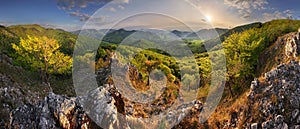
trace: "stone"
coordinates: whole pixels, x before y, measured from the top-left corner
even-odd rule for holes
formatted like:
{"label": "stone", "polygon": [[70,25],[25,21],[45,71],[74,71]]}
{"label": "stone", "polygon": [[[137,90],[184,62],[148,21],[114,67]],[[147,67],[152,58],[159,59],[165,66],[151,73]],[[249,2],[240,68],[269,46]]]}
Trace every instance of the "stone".
{"label": "stone", "polygon": [[295,119],[296,119],[299,114],[299,109],[295,109],[292,113],[292,118]]}
{"label": "stone", "polygon": [[289,129],[287,124],[285,123],[283,123],[281,127],[281,129]]}
{"label": "stone", "polygon": [[269,120],[267,121],[262,123],[262,128],[264,129],[268,129],[273,128],[273,124],[274,126],[273,121]]}
{"label": "stone", "polygon": [[275,124],[279,125],[279,124],[283,123],[284,119],[285,118],[281,115],[277,115],[275,118]]}
{"label": "stone", "polygon": [[298,97],[294,96],[291,96],[291,100],[290,101],[291,105],[295,108],[299,108],[299,102]]}
{"label": "stone", "polygon": [[252,124],[251,125],[251,129],[258,129],[258,123],[254,123]]}

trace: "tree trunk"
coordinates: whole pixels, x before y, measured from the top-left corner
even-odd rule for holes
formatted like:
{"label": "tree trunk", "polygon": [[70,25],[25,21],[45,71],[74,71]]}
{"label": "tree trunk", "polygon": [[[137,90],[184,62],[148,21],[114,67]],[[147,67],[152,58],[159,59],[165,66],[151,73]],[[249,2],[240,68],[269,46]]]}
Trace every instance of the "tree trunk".
{"label": "tree trunk", "polygon": [[226,82],[225,86],[227,86],[229,90],[231,97],[233,97],[233,93],[231,85],[230,80]]}

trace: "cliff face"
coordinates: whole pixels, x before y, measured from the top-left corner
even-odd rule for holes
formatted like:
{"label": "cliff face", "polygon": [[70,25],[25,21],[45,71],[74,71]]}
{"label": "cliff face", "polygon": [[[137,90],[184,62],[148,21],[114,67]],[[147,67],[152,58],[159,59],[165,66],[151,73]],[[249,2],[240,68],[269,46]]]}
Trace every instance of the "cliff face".
{"label": "cliff face", "polygon": [[[264,69],[272,69],[265,73],[261,73],[261,77],[252,81],[249,92],[240,105],[244,105],[237,107],[234,111],[230,113],[231,118],[230,119],[228,125],[225,125],[226,128],[243,127],[243,128],[254,129],[260,128],[269,129],[277,128],[278,129],[300,129],[300,78],[300,63],[298,58],[300,50],[300,33],[291,33],[284,36],[279,37],[275,44],[268,49],[263,58],[265,60],[259,63],[270,62],[260,66],[270,67]],[[279,65],[276,66],[277,62]]]}
{"label": "cliff face", "polygon": [[9,117],[10,117],[9,113],[14,109],[25,104],[30,104],[34,105],[38,103],[43,97],[41,97],[44,92],[48,90],[47,87],[40,87],[40,91],[39,92],[35,91],[32,87],[26,86],[30,83],[34,83],[31,81],[29,81],[21,83],[18,79],[14,78],[14,74],[19,77],[21,76],[24,78],[28,78],[22,74],[25,71],[20,67],[16,67],[12,65],[12,59],[5,55],[0,52],[0,128],[5,128],[8,126],[9,122]]}
{"label": "cliff face", "polygon": [[[38,128],[53,129],[59,128],[72,129],[79,128],[84,129],[88,129],[101,128],[97,125],[101,125],[102,128],[136,128],[137,126],[140,128],[157,128],[162,126],[160,122],[153,119],[144,119],[135,117],[131,115],[124,115],[120,112],[120,101],[119,103],[115,96],[120,94],[113,90],[115,87],[107,85],[105,87],[99,88],[89,92],[91,93],[86,96],[82,97],[69,97],[58,95],[51,93],[42,101],[35,105],[24,105],[17,108],[11,112],[10,119],[10,123],[9,128],[15,129],[24,128],[31,128],[40,129]],[[202,104],[198,101],[194,101],[191,105],[183,105],[179,107],[174,111],[170,112],[169,111],[165,122],[169,123],[173,123],[180,122],[181,119],[180,116],[185,116],[191,110],[194,112],[199,111]],[[126,111],[127,114],[130,109],[127,108]],[[153,126],[149,127],[150,123]]]}
{"label": "cliff face", "polygon": [[[17,129],[21,128],[48,129],[54,129],[58,128],[73,129],[78,128],[85,129],[97,127],[85,113],[84,114],[83,108],[79,101],[79,98],[72,97],[68,97],[54,94],[55,93],[50,93],[44,100],[40,102],[36,105],[24,105],[17,108],[11,112],[10,121],[10,128]],[[106,97],[102,97],[108,99],[104,101],[96,101],[100,104],[107,107],[102,108],[113,109],[108,107],[112,105],[104,104],[107,102],[111,102],[110,97]],[[95,89],[94,92],[99,93],[105,92],[103,88],[101,92],[100,89]],[[111,112],[115,112],[112,109]]]}
{"label": "cliff face", "polygon": [[299,32],[293,32],[295,33],[290,33],[286,35],[279,37],[275,43],[271,46],[260,56],[258,70],[257,69],[257,74],[262,75],[267,72],[271,70],[273,68],[279,65],[288,62],[289,60],[293,60],[298,58],[300,51],[300,46],[299,41],[300,36]]}
{"label": "cliff face", "polygon": [[251,89],[248,96],[248,102],[249,108],[251,112],[248,112],[248,119],[249,123],[256,122],[251,126],[256,126],[260,126],[263,128],[283,128],[287,129],[289,128],[296,129],[300,128],[300,117],[299,113],[300,107],[300,79],[299,81],[300,75],[300,67],[299,62],[295,61],[290,61],[289,63],[280,65],[273,70],[269,72],[265,73],[265,75],[263,79],[253,81],[251,85]]}
{"label": "cliff face", "polygon": [[7,125],[9,118],[9,112],[10,112],[15,108],[22,105],[27,104],[25,103],[36,104],[40,100],[40,96],[36,93],[31,91],[31,90],[26,87],[22,87],[19,83],[13,81],[10,76],[0,73],[0,103],[1,101],[0,110],[0,127],[3,126],[1,127],[7,126]]}

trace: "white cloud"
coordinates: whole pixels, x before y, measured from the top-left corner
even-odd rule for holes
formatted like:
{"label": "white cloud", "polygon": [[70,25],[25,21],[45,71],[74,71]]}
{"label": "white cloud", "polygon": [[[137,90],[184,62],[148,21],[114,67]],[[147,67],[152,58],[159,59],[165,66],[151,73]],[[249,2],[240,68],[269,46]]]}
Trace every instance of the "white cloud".
{"label": "white cloud", "polygon": [[77,12],[70,12],[68,13],[72,16],[79,17],[80,21],[87,21],[90,17],[91,16],[85,13]]}
{"label": "white cloud", "polygon": [[118,3],[129,3],[129,0],[114,0],[111,2]]}
{"label": "white cloud", "polygon": [[293,11],[289,10],[286,10],[282,12],[278,11],[273,12],[275,13],[264,13],[263,16],[265,21],[268,21],[276,19],[291,19],[293,15]]}
{"label": "white cloud", "polygon": [[116,12],[116,9],[114,7],[110,7],[106,10],[113,12]]}
{"label": "white cloud", "polygon": [[[114,3],[115,4],[129,3],[129,0],[56,0],[57,4],[57,6],[61,9],[65,10],[72,16],[78,17],[80,21],[85,21],[89,19],[90,15],[85,13],[82,13],[81,10],[82,8],[86,8],[91,4],[96,5],[100,5],[98,6],[102,7],[110,2]],[[111,7],[107,10],[114,12],[116,11],[116,9],[112,7]],[[124,7],[120,5],[118,6],[120,9],[124,9]]]}
{"label": "white cloud", "polygon": [[118,5],[118,8],[122,9],[121,10],[125,9],[125,7],[121,5]]}
{"label": "white cloud", "polygon": [[50,23],[39,23],[39,25],[44,27],[46,28],[61,29],[67,31],[75,31],[80,29],[81,27],[80,25],[74,24],[63,24],[65,25],[60,24]]}
{"label": "white cloud", "polygon": [[240,14],[242,18],[247,18],[251,17],[251,15],[253,11],[253,10],[257,10],[266,9],[265,5],[269,4],[267,0],[224,0],[224,4],[225,4],[231,7],[238,9]]}
{"label": "white cloud", "polygon": [[106,4],[112,1],[113,0],[56,0],[58,7],[63,9],[66,10],[78,10],[80,8],[84,8],[88,7],[89,4],[93,4],[102,5]]}
{"label": "white cloud", "polygon": [[292,19],[292,17],[294,13],[294,12],[290,10],[286,10],[282,12],[289,18]]}
{"label": "white cloud", "polygon": [[8,21],[0,21],[0,25],[4,26],[8,26],[16,24],[15,23]]}

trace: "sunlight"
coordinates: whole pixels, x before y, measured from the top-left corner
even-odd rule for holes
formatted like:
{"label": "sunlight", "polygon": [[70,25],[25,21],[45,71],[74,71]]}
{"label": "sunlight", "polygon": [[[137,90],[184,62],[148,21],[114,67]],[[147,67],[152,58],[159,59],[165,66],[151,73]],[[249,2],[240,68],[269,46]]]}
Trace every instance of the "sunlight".
{"label": "sunlight", "polygon": [[212,21],[212,17],[210,15],[206,15],[205,17],[208,22],[211,22]]}

